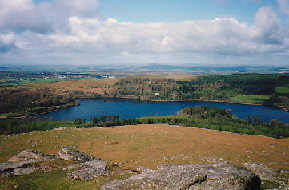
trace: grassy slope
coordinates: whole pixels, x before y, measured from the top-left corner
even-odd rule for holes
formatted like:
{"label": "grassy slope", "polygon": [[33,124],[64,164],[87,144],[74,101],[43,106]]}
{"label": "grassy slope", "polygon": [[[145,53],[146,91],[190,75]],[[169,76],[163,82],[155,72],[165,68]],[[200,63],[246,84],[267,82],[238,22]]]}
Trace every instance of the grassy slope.
{"label": "grassy slope", "polygon": [[275,88],[275,92],[280,95],[288,95],[289,93],[289,87],[283,86],[279,87],[277,87]]}
{"label": "grassy slope", "polygon": [[264,101],[270,99],[271,96],[269,95],[241,95],[237,96],[230,98],[231,102],[234,103],[240,103],[257,104],[263,104]]}
{"label": "grassy slope", "polygon": [[[21,150],[31,148],[46,153],[57,153],[60,148],[64,146],[77,146],[79,150],[103,159],[118,163],[124,171],[128,169],[135,169],[140,166],[147,168],[154,168],[158,165],[165,164],[207,163],[210,159],[218,159],[222,158],[236,165],[241,165],[246,162],[259,163],[263,163],[267,166],[274,169],[289,169],[289,143],[288,139],[279,140],[260,136],[250,136],[200,129],[196,128],[170,127],[166,125],[158,125],[145,125],[109,128],[69,129],[62,131],[56,131],[36,132],[14,136],[4,136],[0,137],[0,162],[4,162]],[[59,170],[54,172],[33,174],[29,176],[10,179],[4,179],[4,183],[0,184],[0,189],[5,189],[10,188],[11,184],[22,184],[27,185],[27,189],[98,189],[99,185],[108,180],[104,178],[99,178],[98,181],[93,180],[88,182],[68,182],[63,171]],[[111,178],[121,178],[130,174],[124,173],[115,175]],[[55,181],[48,185],[48,181]]]}

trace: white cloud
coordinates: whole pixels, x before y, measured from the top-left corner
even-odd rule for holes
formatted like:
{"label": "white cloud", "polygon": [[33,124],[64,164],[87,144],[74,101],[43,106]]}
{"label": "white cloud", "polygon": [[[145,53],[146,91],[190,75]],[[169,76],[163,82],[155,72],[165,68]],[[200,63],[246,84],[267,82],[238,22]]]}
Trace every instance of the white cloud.
{"label": "white cloud", "polygon": [[53,30],[57,30],[65,25],[68,17],[73,16],[79,16],[84,17],[97,15],[98,1],[99,0],[54,0],[47,2],[43,2],[35,5],[32,0],[0,0],[0,30],[13,31],[13,30],[22,31],[28,30],[42,33],[49,32]]}
{"label": "white cloud", "polygon": [[41,3],[38,6],[39,10],[43,13],[45,13],[46,18],[53,24],[57,31],[61,26],[66,25],[67,19],[72,16],[85,17],[94,17],[98,15],[98,0],[52,0],[51,2],[47,2]]}
{"label": "white cloud", "polygon": [[190,21],[170,23],[142,23],[120,22],[115,19],[100,20],[97,18],[91,18],[69,17],[69,33],[65,32],[61,32],[43,36],[51,40],[50,46],[77,49],[92,49],[96,52],[129,52],[130,54],[145,53],[207,53],[227,55],[249,55],[251,54],[281,51],[285,48],[285,43],[289,36],[282,30],[278,19],[275,13],[269,8],[262,8],[257,12],[254,25],[250,26],[240,22],[233,18],[217,18],[212,20]]}
{"label": "white cloud", "polygon": [[9,33],[7,34],[0,34],[0,53],[6,52],[15,47],[15,37],[13,33]]}
{"label": "white cloud", "polygon": [[289,15],[289,1],[287,0],[278,0],[278,2],[280,9],[282,12],[283,13],[287,15]]}
{"label": "white cloud", "polygon": [[14,31],[15,30],[26,30],[26,29],[35,31],[40,32],[46,31],[48,28],[48,24],[39,9],[38,10],[34,4],[33,4],[32,0],[0,0],[0,30],[8,31],[10,30]]}
{"label": "white cloud", "polygon": [[246,60],[256,57],[266,57],[281,54],[289,57],[289,30],[283,27],[276,13],[269,7],[260,8],[256,13],[254,23],[250,25],[241,22],[234,18],[217,18],[210,20],[197,20],[165,23],[161,22],[144,23],[122,22],[113,18],[103,19],[98,18],[98,0],[53,0],[49,2],[43,2],[36,5],[30,0],[0,0],[0,51],[5,52],[16,47],[19,49],[18,54],[13,56],[21,58],[23,55],[29,62],[29,58],[37,61],[42,60],[49,61],[52,56],[54,60],[79,61],[93,60],[100,55],[103,61],[108,57],[117,61],[123,59],[153,61],[163,60],[167,61],[181,59],[181,57],[187,60],[193,59],[204,60],[210,60],[206,57],[218,57],[219,61],[225,57],[234,57],[238,56],[238,60]]}
{"label": "white cloud", "polygon": [[280,21],[277,16],[275,12],[269,7],[263,7],[265,8],[260,8],[256,14],[255,19],[255,25],[256,31],[258,35],[257,37],[265,43],[270,44],[282,44],[285,38],[286,38],[285,33],[286,32],[281,30],[283,30],[281,26]]}

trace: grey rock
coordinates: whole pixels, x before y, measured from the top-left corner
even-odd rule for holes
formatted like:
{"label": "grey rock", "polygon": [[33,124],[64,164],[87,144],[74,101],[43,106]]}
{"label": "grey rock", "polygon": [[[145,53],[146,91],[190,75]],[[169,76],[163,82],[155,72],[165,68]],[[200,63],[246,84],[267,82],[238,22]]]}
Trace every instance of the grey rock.
{"label": "grey rock", "polygon": [[78,170],[70,172],[67,175],[70,180],[90,180],[98,176],[103,176],[108,175],[107,166],[107,162],[101,160],[80,152],[77,150],[70,148],[62,148],[58,153],[58,155],[61,159],[77,161],[79,163],[65,168],[71,170],[75,169],[79,169]]}
{"label": "grey rock", "polygon": [[59,158],[66,160],[70,160],[82,162],[91,161],[94,159],[93,157],[80,152],[77,150],[70,148],[62,148],[58,153]]}
{"label": "grey rock", "polygon": [[5,163],[0,163],[0,172],[3,172],[7,170],[12,169],[23,167],[27,164],[31,163],[29,162],[21,162],[15,163],[11,162],[7,162]]}
{"label": "grey rock", "polygon": [[23,175],[29,174],[33,172],[38,169],[33,164],[33,163],[42,162],[40,161],[54,160],[56,156],[51,155],[47,155],[31,150],[25,150],[12,157],[5,163],[0,163],[0,177],[8,176]]}
{"label": "grey rock", "polygon": [[77,169],[81,167],[81,165],[79,164],[72,164],[74,165],[70,165],[65,168],[62,169],[64,170],[68,170]]}
{"label": "grey rock", "polygon": [[105,161],[94,159],[96,160],[88,161],[86,162],[81,164],[81,169],[68,173],[68,178],[72,180],[90,180],[98,176],[104,176],[108,175],[107,167],[107,163]]}
{"label": "grey rock", "polygon": [[36,171],[34,170],[38,169],[34,167],[30,167],[26,168],[15,168],[14,171],[13,175],[17,176],[22,175],[27,175],[32,173]]}
{"label": "grey rock", "polygon": [[[259,176],[262,181],[269,181],[280,185],[278,189],[289,189],[288,179],[280,176],[277,172],[263,164],[259,163],[260,164],[254,163],[245,163],[244,166],[249,170],[250,170]],[[283,173],[281,169],[280,173],[282,174]],[[287,171],[285,170],[283,170],[283,171]]]}
{"label": "grey rock", "polygon": [[72,172],[68,174],[68,178],[72,180],[90,180],[98,176],[107,176],[108,174],[109,173],[105,170],[92,168],[85,168]]}
{"label": "grey rock", "polygon": [[30,150],[25,150],[14,156],[9,159],[8,162],[12,162],[17,163],[22,162],[26,162],[30,163],[42,161],[53,160],[55,159],[55,156],[53,155],[46,155],[42,153],[34,151],[29,149]]}
{"label": "grey rock", "polygon": [[275,181],[275,178],[277,174],[274,171],[263,164],[251,163],[245,163],[244,166],[246,168],[249,170],[250,170],[255,173],[263,180],[271,181]]}
{"label": "grey rock", "polygon": [[131,177],[125,180],[116,180],[108,183],[102,186],[100,190],[123,190],[144,189],[167,190],[211,190],[216,189],[245,190],[256,190],[260,189],[261,182],[258,176],[246,169],[237,167],[230,165],[221,163],[223,164],[205,165],[186,165],[166,166],[162,166],[155,170],[145,170],[143,173],[131,176]]}
{"label": "grey rock", "polygon": [[97,169],[106,170],[107,166],[107,162],[106,161],[98,160],[91,160],[93,161],[88,161],[82,164],[84,167],[88,167]]}

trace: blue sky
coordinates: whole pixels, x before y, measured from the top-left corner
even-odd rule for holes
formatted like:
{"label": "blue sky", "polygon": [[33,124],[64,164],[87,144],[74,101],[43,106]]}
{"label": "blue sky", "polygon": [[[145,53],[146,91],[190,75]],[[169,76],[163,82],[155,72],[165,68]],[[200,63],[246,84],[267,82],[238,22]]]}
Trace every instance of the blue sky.
{"label": "blue sky", "polygon": [[109,17],[113,17],[118,19],[121,21],[148,22],[164,22],[189,20],[204,19],[212,19],[216,17],[234,17],[239,19],[244,22],[253,23],[254,16],[258,9],[263,6],[271,6],[275,8],[277,7],[277,3],[273,0],[258,2],[247,0],[240,1],[236,0],[164,0],[105,0],[100,3],[100,8],[102,15]]}
{"label": "blue sky", "polygon": [[126,64],[143,64],[153,62],[157,63],[172,64],[230,65],[262,65],[289,66],[289,6],[289,0],[156,0],[15,0],[11,1],[0,0],[0,64],[69,64],[90,65],[113,64],[117,65]]}
{"label": "blue sky", "polygon": [[[204,0],[102,0],[100,3],[100,12],[103,17],[111,17],[121,21],[144,22],[170,22],[201,19],[212,19],[216,17],[233,17],[239,19],[244,22],[251,23],[254,21],[254,15],[260,7],[269,6],[273,7],[276,10],[278,10],[278,2],[274,0]],[[32,0],[36,3],[52,1],[50,0]]]}

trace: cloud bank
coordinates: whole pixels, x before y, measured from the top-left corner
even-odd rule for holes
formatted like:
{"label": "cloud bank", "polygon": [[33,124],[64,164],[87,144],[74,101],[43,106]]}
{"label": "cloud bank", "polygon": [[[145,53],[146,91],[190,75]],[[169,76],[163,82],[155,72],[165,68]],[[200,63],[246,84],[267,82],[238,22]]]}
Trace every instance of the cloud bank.
{"label": "cloud bank", "polygon": [[289,15],[289,1],[287,0],[278,0],[279,5],[282,12],[285,14]]}
{"label": "cloud bank", "polygon": [[7,52],[14,48],[15,48],[15,41],[14,34],[0,34],[0,53],[3,52]]}
{"label": "cloud bank", "polygon": [[[161,22],[147,23],[121,22],[113,18],[103,19],[98,14],[99,1],[93,0],[56,0],[35,4],[30,0],[16,0],[10,1],[0,0],[0,58],[7,62],[19,61],[23,57],[26,62],[31,62],[89,64],[95,64],[113,62],[130,62],[134,63],[150,61],[157,62],[173,62],[178,63],[187,62],[201,62],[217,64],[225,64],[233,61],[237,64],[249,64],[258,60],[260,64],[273,64],[272,61],[277,61],[277,64],[288,65],[289,51],[289,27],[284,25],[271,7],[262,7],[257,11],[253,24],[249,25],[234,18],[217,18],[210,20],[199,20],[165,23]],[[282,14],[288,14],[288,0],[278,0]]]}

